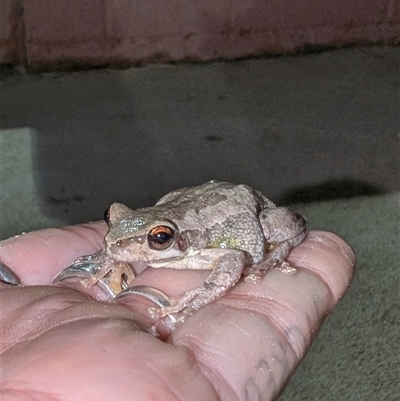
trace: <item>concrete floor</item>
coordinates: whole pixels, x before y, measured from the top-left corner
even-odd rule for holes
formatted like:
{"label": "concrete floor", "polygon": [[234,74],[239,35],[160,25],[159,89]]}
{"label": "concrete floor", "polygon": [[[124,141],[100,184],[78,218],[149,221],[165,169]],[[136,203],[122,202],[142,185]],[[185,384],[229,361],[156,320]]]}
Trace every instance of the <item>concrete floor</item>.
{"label": "concrete floor", "polygon": [[149,205],[169,190],[180,186],[197,184],[213,178],[246,183],[258,188],[279,204],[297,203],[310,219],[312,227],[332,230],[345,237],[357,252],[359,270],[349,293],[327,321],[310,353],[303,362],[283,395],[282,400],[396,400],[399,393],[397,360],[399,316],[398,280],[399,252],[399,149],[400,123],[399,71],[400,49],[390,47],[347,49],[306,55],[199,65],[156,66],[122,71],[97,70],[76,72],[26,75],[9,69],[0,70],[1,130],[1,238],[33,229],[100,219],[106,206],[117,200],[134,207]]}

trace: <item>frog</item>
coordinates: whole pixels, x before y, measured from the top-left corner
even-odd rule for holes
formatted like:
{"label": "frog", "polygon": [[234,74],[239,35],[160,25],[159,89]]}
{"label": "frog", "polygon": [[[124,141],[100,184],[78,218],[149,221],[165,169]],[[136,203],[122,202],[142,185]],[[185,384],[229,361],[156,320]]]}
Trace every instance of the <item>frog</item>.
{"label": "frog", "polygon": [[[55,283],[74,276],[82,277],[82,284],[87,287],[97,284],[112,297],[119,298],[132,294],[145,296],[157,303],[157,317],[174,316],[187,317],[221,297],[237,284],[242,275],[263,277],[268,270],[283,263],[293,248],[303,242],[308,232],[308,221],[304,216],[285,207],[278,207],[259,191],[247,185],[212,180],[201,185],[173,190],[161,198],[154,206],[132,209],[121,203],[113,203],[105,212],[104,219],[108,226],[103,249],[94,254],[80,257],[54,278]],[[135,263],[142,263],[153,268],[211,270],[201,286],[186,291],[178,296],[170,297],[155,288],[131,285],[135,278]]]}

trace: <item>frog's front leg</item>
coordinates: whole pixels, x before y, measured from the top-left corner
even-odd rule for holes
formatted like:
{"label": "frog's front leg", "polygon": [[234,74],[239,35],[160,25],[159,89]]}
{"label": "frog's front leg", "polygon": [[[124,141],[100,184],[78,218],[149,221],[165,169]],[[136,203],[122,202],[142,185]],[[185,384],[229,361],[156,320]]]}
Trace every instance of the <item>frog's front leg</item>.
{"label": "frog's front leg", "polygon": [[228,249],[213,249],[212,251],[220,255],[215,263],[215,266],[212,272],[201,287],[190,290],[179,296],[171,299],[171,306],[167,306],[160,308],[160,316],[164,316],[180,312],[185,316],[189,316],[204,306],[211,303],[226,293],[229,289],[233,287],[240,278],[246,262],[246,256],[244,252],[238,250]]}
{"label": "frog's front leg", "polygon": [[[247,258],[244,252],[232,249],[217,249],[207,249],[201,252],[199,259],[211,261],[211,267],[213,271],[205,281],[202,286],[188,291],[178,296],[169,298],[162,294],[161,299],[159,294],[154,295],[153,292],[149,295],[146,287],[132,287],[125,290],[118,295],[119,298],[129,294],[142,295],[151,299],[160,306],[152,315],[162,317],[173,314],[176,319],[181,319],[192,314],[204,306],[209,304],[223,295],[240,279],[243,269],[247,261]],[[167,306],[165,300],[168,300]]]}
{"label": "frog's front leg", "polygon": [[293,212],[284,207],[264,209],[259,215],[259,219],[263,229],[265,238],[270,247],[263,261],[250,267],[246,274],[258,273],[263,274],[270,268],[284,261],[290,253],[291,249],[303,242],[308,232],[308,223],[304,216],[298,213]]}

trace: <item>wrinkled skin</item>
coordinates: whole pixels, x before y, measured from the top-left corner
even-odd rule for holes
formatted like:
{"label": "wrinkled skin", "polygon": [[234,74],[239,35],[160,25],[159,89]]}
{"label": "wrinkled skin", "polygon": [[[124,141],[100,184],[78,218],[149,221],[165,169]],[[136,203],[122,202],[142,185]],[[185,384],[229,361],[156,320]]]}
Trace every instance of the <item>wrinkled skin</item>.
{"label": "wrinkled skin", "polygon": [[[225,296],[197,312],[174,330],[164,321],[151,319],[147,310],[152,303],[142,297],[126,297],[117,301],[103,302],[93,300],[95,287],[86,290],[76,282],[50,285],[54,275],[81,255],[93,253],[101,247],[106,228],[105,224],[97,223],[60,229],[49,229],[23,235],[1,242],[1,261],[15,271],[27,287],[0,284],[2,309],[1,342],[2,400],[72,400],[169,401],[266,400],[275,399],[283,390],[295,368],[303,357],[323,321],[347,289],[354,273],[354,256],[351,248],[335,235],[323,232],[311,232],[304,243],[292,250],[288,260],[298,271],[292,275],[276,269],[269,270],[264,279],[256,284],[241,282]],[[156,287],[168,294],[178,294],[204,281],[208,271],[154,269],[148,268],[135,279],[136,284]],[[155,324],[159,339],[148,333]]]}

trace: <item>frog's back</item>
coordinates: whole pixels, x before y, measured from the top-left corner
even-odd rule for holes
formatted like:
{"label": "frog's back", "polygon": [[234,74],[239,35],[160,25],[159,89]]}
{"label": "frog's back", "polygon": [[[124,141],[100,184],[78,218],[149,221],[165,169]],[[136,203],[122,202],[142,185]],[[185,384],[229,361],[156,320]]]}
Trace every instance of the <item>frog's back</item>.
{"label": "frog's back", "polygon": [[[231,248],[246,251],[252,258],[254,262],[262,259],[265,251],[263,232],[258,217],[261,210],[275,207],[275,205],[259,192],[245,185],[238,185],[226,182],[211,181],[199,186],[190,188],[183,188],[172,192],[163,197],[157,204],[171,220],[175,222],[181,231],[197,232],[201,243],[203,247],[205,238],[208,248]],[[191,244],[196,247],[195,243]]]}
{"label": "frog's back", "polygon": [[175,205],[186,203],[190,203],[198,208],[211,207],[218,203],[222,202],[226,205],[242,205],[246,207],[254,209],[254,213],[258,213],[263,209],[275,207],[274,203],[269,200],[260,192],[244,184],[235,184],[228,182],[219,181],[215,180],[211,180],[201,185],[193,187],[185,187],[172,191],[161,198],[156,205],[163,205],[169,203]]}

